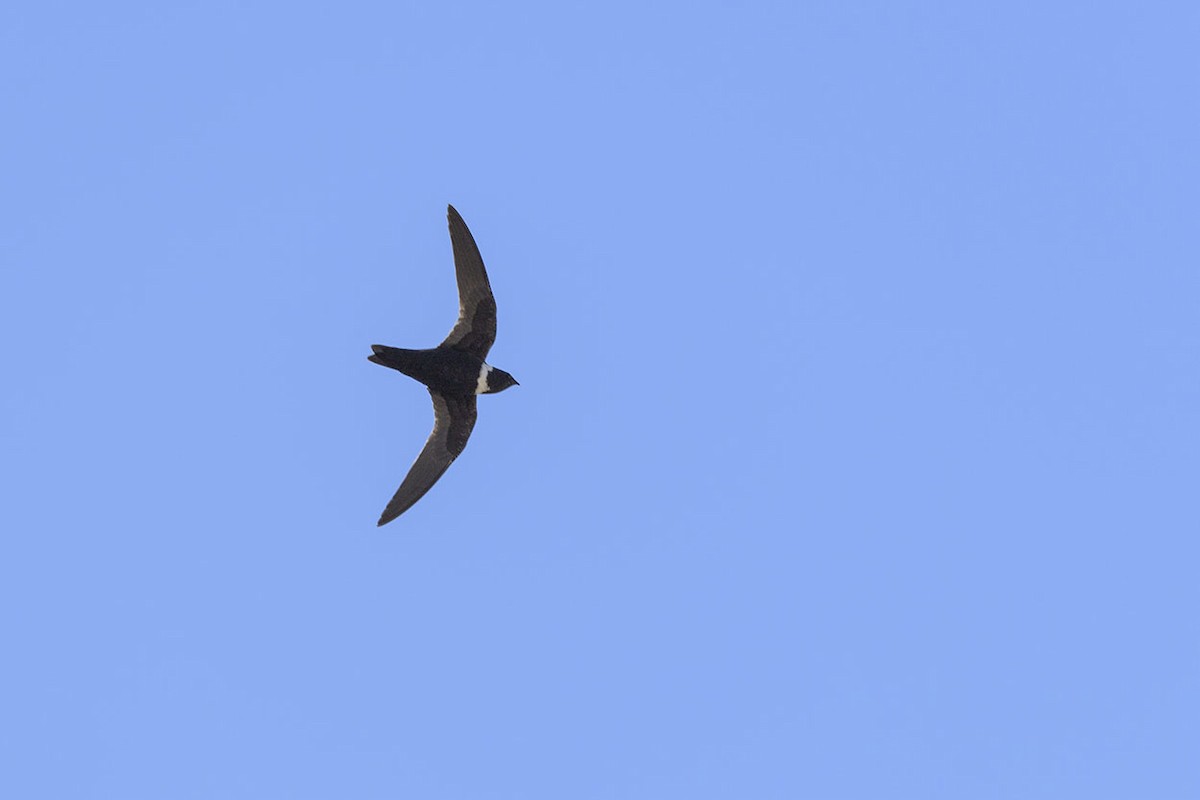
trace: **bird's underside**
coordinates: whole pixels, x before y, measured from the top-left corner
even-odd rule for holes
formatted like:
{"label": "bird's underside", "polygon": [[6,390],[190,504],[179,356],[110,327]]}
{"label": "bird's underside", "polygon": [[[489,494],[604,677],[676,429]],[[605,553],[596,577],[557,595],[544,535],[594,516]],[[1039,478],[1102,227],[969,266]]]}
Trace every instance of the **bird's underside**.
{"label": "bird's underside", "polygon": [[410,350],[374,345],[370,361],[401,371],[427,385],[434,408],[434,427],[423,448],[377,522],[381,526],[395,519],[424,496],[465,448],[477,418],[477,394],[500,391],[517,382],[507,373],[491,368],[484,361],[496,337],[496,305],[480,253],[468,228],[456,210],[451,205],[448,209],[448,221],[453,250],[459,299],[459,315],[451,331],[439,346],[430,350]]}

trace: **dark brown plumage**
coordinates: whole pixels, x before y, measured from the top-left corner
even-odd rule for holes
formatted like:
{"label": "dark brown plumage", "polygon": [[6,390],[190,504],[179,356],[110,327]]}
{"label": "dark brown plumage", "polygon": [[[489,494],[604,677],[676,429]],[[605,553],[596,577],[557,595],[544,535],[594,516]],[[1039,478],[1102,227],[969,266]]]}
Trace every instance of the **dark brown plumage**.
{"label": "dark brown plumage", "polygon": [[432,398],[435,418],[434,427],[422,450],[377,523],[381,526],[396,518],[419,500],[436,482],[464,449],[475,424],[477,415],[476,398],[478,394],[496,393],[518,383],[509,373],[489,366],[484,360],[496,338],[496,305],[479,250],[467,226],[453,206],[448,206],[448,221],[454,256],[459,299],[459,317],[445,340],[435,348],[418,351],[372,344],[371,361],[400,371],[426,385]]}

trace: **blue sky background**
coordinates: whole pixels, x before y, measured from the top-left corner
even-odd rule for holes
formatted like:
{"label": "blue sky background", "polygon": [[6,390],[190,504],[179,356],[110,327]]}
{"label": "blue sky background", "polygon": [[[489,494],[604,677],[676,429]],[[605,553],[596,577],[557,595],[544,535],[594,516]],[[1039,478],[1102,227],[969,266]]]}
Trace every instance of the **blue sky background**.
{"label": "blue sky background", "polygon": [[[1200,420],[1200,110],[1200,13],[1193,3],[792,3],[7,3],[0,13],[0,346],[1,350],[0,795],[16,798],[1066,798],[1200,797]],[[444,205],[459,208],[479,241],[499,303],[500,333],[490,359],[523,385],[480,403],[480,422],[465,454],[421,503],[386,529],[373,524],[430,431],[432,411],[420,385],[366,362],[370,343],[431,347],[447,333],[457,310]]]}

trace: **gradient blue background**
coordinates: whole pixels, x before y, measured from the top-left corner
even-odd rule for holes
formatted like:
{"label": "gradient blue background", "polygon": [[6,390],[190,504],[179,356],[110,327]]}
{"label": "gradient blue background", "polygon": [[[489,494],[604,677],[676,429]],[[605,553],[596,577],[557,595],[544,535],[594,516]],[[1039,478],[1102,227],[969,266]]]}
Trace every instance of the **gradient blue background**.
{"label": "gradient blue background", "polygon": [[[16,3],[0,11],[0,280],[2,552],[0,556],[0,795],[12,798],[1139,798],[1200,797],[1200,420],[1200,56],[1200,14],[1193,3],[1030,2],[608,3]],[[370,343],[430,347],[449,331],[456,309],[444,204],[459,207],[480,243],[500,305],[500,334],[490,359],[523,385],[484,400],[468,451],[415,509],[383,530],[373,524],[430,431],[432,411],[420,385],[366,362]]]}

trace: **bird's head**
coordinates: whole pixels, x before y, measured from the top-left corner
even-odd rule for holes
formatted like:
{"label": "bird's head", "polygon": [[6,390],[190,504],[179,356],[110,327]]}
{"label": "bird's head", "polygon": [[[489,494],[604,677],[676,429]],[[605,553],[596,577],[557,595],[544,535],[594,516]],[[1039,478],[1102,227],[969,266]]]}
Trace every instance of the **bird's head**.
{"label": "bird's head", "polygon": [[515,378],[507,372],[493,367],[487,374],[486,379],[487,387],[485,393],[497,393],[515,385],[519,385]]}

